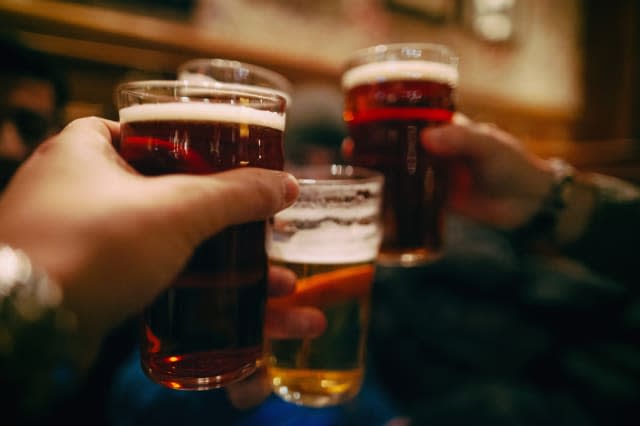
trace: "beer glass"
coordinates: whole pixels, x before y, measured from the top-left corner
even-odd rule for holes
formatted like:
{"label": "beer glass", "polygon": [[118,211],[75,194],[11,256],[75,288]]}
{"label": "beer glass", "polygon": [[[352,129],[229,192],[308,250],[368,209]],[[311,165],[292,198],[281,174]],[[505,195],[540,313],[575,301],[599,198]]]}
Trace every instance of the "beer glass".
{"label": "beer glass", "polygon": [[270,351],[267,369],[274,393],[284,400],[300,405],[319,407],[340,404],[357,395],[363,378],[366,340],[370,311],[370,291],[374,276],[374,267],[382,236],[380,216],[384,178],[379,172],[348,166],[309,166],[290,171],[298,178],[300,193],[295,204],[274,216],[267,240],[270,263],[292,269],[298,276],[296,291],[292,295],[268,300],[269,306],[274,309],[296,306],[315,306],[323,311],[328,321],[327,330],[317,338],[270,340]]}
{"label": "beer glass", "polygon": [[292,85],[284,76],[271,70],[255,65],[233,60],[217,58],[195,58],[181,64],[177,70],[177,78],[183,80],[213,82],[217,82],[241,86],[249,86],[254,90],[265,89],[269,92],[277,91],[279,94],[287,99],[287,106],[291,101]]}
{"label": "beer glass", "polygon": [[[170,388],[202,390],[224,386],[252,374],[264,357],[263,324],[267,293],[267,272],[268,262],[265,249],[265,220],[229,227],[201,244],[177,279],[143,313],[143,333],[141,347],[141,363],[146,374],[153,380]],[[286,99],[277,93],[264,90],[252,91],[250,87],[239,88],[216,84],[181,81],[137,81],[121,85],[116,89],[122,134],[116,150],[135,169],[146,176],[174,173],[206,174],[247,166],[281,170],[284,162],[283,137]]]}
{"label": "beer glass", "polygon": [[349,59],[342,77],[342,86],[344,94],[344,117],[352,144],[351,161],[353,165],[376,169],[385,175],[385,189],[383,214],[385,232],[379,258],[380,265],[399,266],[413,266],[431,261],[440,254],[443,243],[444,216],[443,211],[447,185],[447,166],[443,161],[430,157],[420,144],[420,133],[424,128],[449,123],[455,110],[454,91],[458,81],[457,58],[446,46],[414,43],[381,45],[356,51]]}

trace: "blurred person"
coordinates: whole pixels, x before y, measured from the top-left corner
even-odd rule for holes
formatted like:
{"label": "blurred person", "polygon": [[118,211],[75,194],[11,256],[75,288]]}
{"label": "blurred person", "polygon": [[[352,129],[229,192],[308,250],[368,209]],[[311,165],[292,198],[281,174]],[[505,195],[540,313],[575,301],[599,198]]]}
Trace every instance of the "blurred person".
{"label": "blurred person", "polygon": [[287,125],[285,135],[285,152],[287,165],[292,166],[340,163],[342,159],[340,150],[342,142],[346,135],[346,129],[342,116],[342,95],[338,87],[317,83],[306,83],[297,86],[293,94],[292,103],[287,112]]}
{"label": "blurred person", "polygon": [[559,159],[545,160],[526,150],[518,139],[494,126],[462,119],[459,124],[425,130],[422,134],[422,146],[433,155],[451,160],[452,168],[446,248],[442,258],[422,268],[379,270],[374,288],[371,339],[372,364],[384,389],[401,414],[396,422],[415,426],[446,425],[636,425],[640,420],[640,333],[640,292],[635,241],[640,233],[640,191],[636,185],[613,177],[577,170]]}
{"label": "blurred person", "polygon": [[[75,120],[58,134],[39,146],[17,171],[0,198],[0,378],[3,418],[11,420],[14,414],[17,424],[26,424],[48,414],[48,410],[60,400],[74,395],[72,389],[79,385],[93,362],[105,337],[120,323],[138,312],[172,281],[200,242],[229,225],[266,218],[292,203],[297,195],[297,182],[287,173],[252,168],[202,176],[176,174],[159,177],[145,177],[132,170],[119,156],[112,145],[119,139],[119,123],[97,118]],[[265,332],[269,336],[316,336],[324,330],[325,318],[314,308],[268,311]],[[270,272],[270,295],[289,294],[295,287],[295,278],[290,271],[272,268]],[[234,398],[240,400],[245,393],[255,393],[250,387],[234,389]],[[72,401],[69,408],[81,411]],[[94,424],[100,423],[100,418],[92,418]],[[74,419],[73,414],[60,420]]]}
{"label": "blurred person", "polygon": [[59,129],[63,121],[64,108],[68,100],[68,87],[65,77],[57,65],[46,55],[22,45],[18,42],[9,38],[1,38],[0,48],[3,53],[3,64],[0,68],[0,187],[4,186],[22,161],[32,152],[35,147]]}

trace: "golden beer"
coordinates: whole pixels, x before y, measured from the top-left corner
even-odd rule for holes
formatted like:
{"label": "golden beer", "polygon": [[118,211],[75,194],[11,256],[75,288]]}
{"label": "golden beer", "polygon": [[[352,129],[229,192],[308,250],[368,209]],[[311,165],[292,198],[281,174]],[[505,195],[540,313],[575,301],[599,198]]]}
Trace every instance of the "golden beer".
{"label": "golden beer", "polygon": [[306,167],[300,175],[294,171],[300,184],[300,194],[295,204],[275,215],[267,240],[267,249],[271,264],[286,267],[297,274],[298,280],[295,293],[285,297],[273,298],[268,301],[270,309],[287,308],[293,306],[311,306],[321,309],[327,318],[327,330],[317,338],[271,340],[268,367],[273,390],[281,399],[301,405],[320,407],[343,403],[358,394],[364,376],[366,344],[370,312],[370,296],[375,270],[374,265],[382,238],[381,213],[383,186],[383,175],[374,171],[346,166],[319,167]]}
{"label": "golden beer", "polygon": [[293,295],[271,301],[272,307],[297,305],[302,306],[316,306],[324,312],[328,322],[327,329],[323,335],[313,339],[276,340],[271,342],[270,374],[274,391],[285,400],[312,406],[321,406],[337,404],[350,399],[358,393],[363,379],[366,342],[370,311],[370,292],[374,274],[373,261],[344,264],[320,264],[298,263],[273,260],[273,264],[284,266],[294,271],[299,277],[296,291]]}

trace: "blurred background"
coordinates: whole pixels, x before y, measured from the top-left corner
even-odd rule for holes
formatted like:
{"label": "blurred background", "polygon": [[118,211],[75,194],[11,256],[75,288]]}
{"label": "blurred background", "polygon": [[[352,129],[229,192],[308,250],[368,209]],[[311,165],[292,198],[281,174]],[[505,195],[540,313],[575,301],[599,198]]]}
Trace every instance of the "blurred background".
{"label": "blurred background", "polygon": [[114,85],[135,78],[173,77],[179,63],[195,57],[222,57],[258,64],[281,72],[298,87],[312,85],[338,91],[341,70],[347,55],[355,49],[383,42],[428,41],[449,44],[460,56],[459,110],[478,120],[493,122],[522,138],[533,150],[544,156],[561,155],[579,166],[639,181],[640,148],[636,139],[640,133],[640,111],[638,2],[619,0],[357,0],[100,0],[48,1],[1,0],[2,32],[58,60],[70,79],[70,96],[64,115],[67,121],[79,116],[96,115],[117,118],[113,100]]}
{"label": "blurred background", "polygon": [[[117,83],[137,79],[174,78],[179,64],[197,57],[234,59],[267,67],[285,75],[294,85],[293,102],[287,115],[286,150],[289,160],[302,163],[336,158],[344,135],[340,78],[347,56],[359,48],[390,42],[434,42],[449,45],[459,56],[460,81],[457,90],[457,109],[474,119],[494,123],[519,137],[532,151],[544,157],[560,156],[582,169],[596,171],[640,183],[640,2],[619,0],[331,0],[0,0],[0,34],[45,55],[62,73],[69,85],[63,97],[61,124],[82,116],[97,115],[118,120],[113,94]],[[370,390],[382,388],[395,396],[403,409],[423,415],[418,425],[637,425],[640,418],[640,307],[638,287],[621,291],[619,286],[563,259],[521,258],[501,235],[454,221],[448,232],[449,246],[443,261],[423,270],[377,273],[371,344],[371,370],[383,386],[368,386],[356,403],[358,425],[374,425],[402,411],[380,403],[388,400]],[[89,383],[55,413],[66,424],[124,425],[193,423],[215,412],[221,425],[225,414],[234,416],[223,393],[177,393],[152,387],[141,371],[133,349],[138,330],[126,324],[106,342],[101,366],[92,372]],[[242,418],[236,425],[348,424],[331,420],[331,410],[322,421],[304,412],[267,404],[251,418]],[[12,59],[5,50],[1,72]],[[317,149],[299,149],[302,144],[314,145]]]}

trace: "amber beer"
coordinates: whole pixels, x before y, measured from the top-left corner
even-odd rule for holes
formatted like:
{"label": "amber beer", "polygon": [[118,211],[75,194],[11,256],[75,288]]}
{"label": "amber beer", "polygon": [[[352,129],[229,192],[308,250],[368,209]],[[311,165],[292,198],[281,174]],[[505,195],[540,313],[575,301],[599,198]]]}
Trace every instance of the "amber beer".
{"label": "amber beer", "polygon": [[380,219],[382,188],[382,175],[368,171],[367,178],[340,181],[300,180],[300,196],[293,206],[275,216],[268,244],[268,251],[271,262],[293,270],[299,276],[295,293],[289,296],[271,299],[268,306],[273,309],[295,306],[315,306],[323,311],[327,319],[327,330],[317,338],[271,340],[268,370],[274,393],[285,400],[300,405],[321,407],[343,403],[358,394],[362,383],[365,367],[366,340],[370,314],[370,296],[374,275],[374,264],[377,256],[382,233]]}
{"label": "amber beer", "polygon": [[[259,221],[230,227],[202,243],[177,279],[144,312],[141,360],[144,371],[154,381],[175,389],[208,389],[226,385],[250,375],[263,357],[263,323],[267,293],[267,260],[265,248],[265,221]],[[172,102],[137,104],[120,108],[121,138],[118,148],[120,154],[133,168],[146,175],[159,175],[171,173],[214,173],[238,167],[250,166],[281,170],[283,166],[283,140],[284,118],[282,100],[278,100],[280,111],[259,110],[236,103]]]}
{"label": "amber beer", "polygon": [[[352,160],[354,165],[376,169],[385,175],[384,218],[385,234],[379,260],[381,264],[409,266],[424,263],[438,256],[443,244],[443,207],[447,186],[447,164],[432,157],[420,146],[420,132],[425,128],[450,122],[454,111],[454,91],[458,78],[455,60],[446,55],[439,46],[422,46],[406,47],[405,57],[401,46],[392,46],[386,52],[399,51],[394,55],[383,55],[365,51],[343,75],[342,83],[345,94],[344,116],[353,145]],[[443,54],[432,60],[423,52],[433,47]]]}

